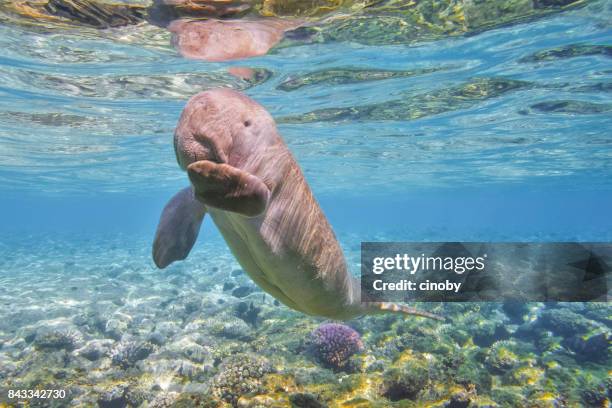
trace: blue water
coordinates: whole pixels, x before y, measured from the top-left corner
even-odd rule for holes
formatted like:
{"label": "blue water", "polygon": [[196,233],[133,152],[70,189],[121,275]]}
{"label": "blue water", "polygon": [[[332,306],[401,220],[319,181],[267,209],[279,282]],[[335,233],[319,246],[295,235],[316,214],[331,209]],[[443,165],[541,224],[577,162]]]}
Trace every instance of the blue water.
{"label": "blue water", "polygon": [[[279,130],[297,160],[345,250],[352,271],[358,271],[360,241],[612,241],[612,58],[612,2],[598,1],[562,13],[469,35],[407,45],[369,46],[344,42],[280,47],[265,56],[237,62],[211,63],[183,59],[170,46],[168,32],[155,28],[130,27],[117,31],[55,30],[44,33],[18,26],[0,26],[0,255],[0,302],[5,309],[0,315],[0,352],[3,343],[11,374],[19,371],[24,336],[38,325],[63,323],[87,308],[97,308],[121,321],[126,315],[145,327],[150,316],[175,319],[173,306],[160,307],[160,301],[196,297],[212,307],[225,294],[221,286],[238,265],[208,218],[190,259],[163,272],[155,269],[149,251],[161,209],[174,193],[188,184],[187,176],[177,167],[171,137],[186,99],[200,91],[222,85],[241,90],[263,105],[280,122]],[[315,84],[290,91],[278,89],[279,84],[312,71],[344,67],[395,70],[434,69],[429,73],[384,80],[339,84]],[[295,123],[320,109],[379,105],[393,111],[401,100],[407,110],[389,118],[366,116]],[[521,81],[516,89],[480,99],[463,92],[457,97],[449,96],[453,89],[473,90],[472,84],[482,78]],[[529,61],[529,55],[575,46],[608,46],[605,52]],[[246,66],[269,70],[272,78],[253,86],[226,73],[230,66]],[[286,310],[269,314],[283,321],[314,325],[316,321]],[[153,367],[146,368],[165,391],[178,389],[174,384]],[[249,285],[247,278],[230,278],[233,283]],[[431,103],[440,109],[431,114],[424,108]],[[273,306],[264,297],[263,309]],[[376,325],[364,322],[363,331]],[[604,367],[593,364],[600,376]]]}
{"label": "blue water", "polygon": [[[603,45],[610,43],[609,4],[603,2],[548,18],[468,36],[408,46],[368,46],[346,43],[331,43],[282,48],[267,56],[234,63],[208,63],[181,59],[168,47],[131,44],[129,30],[121,41],[60,32],[44,35],[11,26],[1,27],[0,40],[2,48],[0,94],[0,181],[3,194],[1,220],[4,229],[133,229],[152,233],[158,212],[168,197],[188,182],[173,158],[171,135],[187,97],[211,86],[247,87],[245,82],[227,75],[226,68],[233,65],[266,68],[274,74],[269,81],[245,91],[278,118],[330,107],[349,107],[395,100],[460,86],[476,78],[502,78],[530,82],[530,86],[460,108],[412,120],[372,120],[280,125],[280,130],[337,230],[370,230],[370,234],[396,226],[395,239],[444,239],[447,227],[455,238],[506,239],[530,240],[550,235],[557,239],[605,240],[610,238],[612,191],[611,113],[541,112],[528,108],[538,103],[571,100],[609,106],[612,102],[609,92],[610,56],[596,55],[528,63],[519,60],[534,53],[574,44]],[[314,70],[341,67],[404,69],[444,67],[441,71],[411,77],[342,85],[313,85],[288,92],[275,89],[284,79]],[[579,87],[606,83],[609,87],[577,92]]]}

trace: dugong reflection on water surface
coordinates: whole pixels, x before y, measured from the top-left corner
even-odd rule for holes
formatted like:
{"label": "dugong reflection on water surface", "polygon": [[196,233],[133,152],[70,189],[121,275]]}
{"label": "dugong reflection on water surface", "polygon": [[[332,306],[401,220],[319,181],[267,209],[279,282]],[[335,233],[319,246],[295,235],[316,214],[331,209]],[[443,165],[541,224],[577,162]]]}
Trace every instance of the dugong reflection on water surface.
{"label": "dugong reflection on water surface", "polygon": [[174,146],[179,166],[187,171],[192,186],[177,192],[163,210],[153,245],[153,257],[157,267],[164,268],[174,261],[186,258],[194,244],[205,213],[210,215],[241,266],[261,288],[289,307],[306,314],[337,319],[346,319],[370,313],[394,312],[439,319],[436,315],[398,304],[375,302],[361,302],[359,282],[349,273],[342,251],[332,229],[314,197],[298,165],[277,131],[274,120],[263,107],[241,93],[227,89],[217,89],[198,94],[190,99],[181,115],[174,137]]}
{"label": "dugong reflection on water surface", "polygon": [[[154,0],[141,1],[123,0],[109,2],[104,0],[0,0],[0,19],[5,23],[62,27],[90,27],[104,29],[147,24],[165,28],[172,33],[173,43],[182,56],[209,61],[226,61],[263,55],[287,37],[287,44],[341,42],[345,41],[374,45],[407,44],[486,30],[582,6],[589,2],[582,0],[536,0],[514,1],[506,0],[484,1],[462,0],[451,1],[423,0]],[[145,34],[144,41],[148,44],[151,34]],[[131,38],[129,33],[118,38]]]}

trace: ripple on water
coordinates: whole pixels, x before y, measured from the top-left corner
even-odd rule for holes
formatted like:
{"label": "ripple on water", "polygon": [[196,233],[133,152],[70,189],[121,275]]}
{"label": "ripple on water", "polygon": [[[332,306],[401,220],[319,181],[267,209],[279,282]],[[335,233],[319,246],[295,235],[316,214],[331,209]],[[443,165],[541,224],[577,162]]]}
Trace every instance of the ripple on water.
{"label": "ripple on water", "polygon": [[[317,192],[339,193],[354,190],[354,180],[360,180],[361,188],[394,189],[399,185],[450,186],[484,183],[528,182],[544,178],[553,183],[573,185],[572,177],[592,180],[592,185],[609,186],[608,155],[600,147],[609,145],[610,109],[610,28],[603,16],[610,12],[606,2],[595,2],[557,14],[555,7],[532,8],[534,3],[503,11],[492,2],[455,9],[446,4],[403,9],[399,2],[385,2],[384,18],[375,19],[380,8],[352,9],[353,17],[338,14],[328,19],[315,19],[266,56],[232,63],[206,63],[181,59],[171,47],[168,31],[147,23],[100,30],[50,22],[35,24],[1,9],[0,45],[5,51],[0,61],[0,98],[5,102],[0,110],[0,179],[5,189],[16,191],[141,191],[174,188],[185,180],[174,162],[171,137],[185,99],[202,90],[222,86],[242,90],[259,101],[281,122],[280,129]],[[257,67],[255,80],[241,79],[228,73],[228,68]],[[158,175],[159,183],[148,183],[152,171]],[[544,18],[524,20],[526,16]]]}

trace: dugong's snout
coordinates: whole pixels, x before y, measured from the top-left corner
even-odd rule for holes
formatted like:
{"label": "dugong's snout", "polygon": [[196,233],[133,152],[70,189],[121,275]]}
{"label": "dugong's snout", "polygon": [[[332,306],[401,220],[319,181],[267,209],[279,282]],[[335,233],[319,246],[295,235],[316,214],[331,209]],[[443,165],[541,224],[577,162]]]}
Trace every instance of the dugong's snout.
{"label": "dugong's snout", "polygon": [[196,95],[189,100],[182,114],[174,135],[174,148],[178,164],[185,171],[190,164],[200,161],[208,161],[220,164],[229,162],[228,158],[233,144],[234,123],[235,121],[226,105],[232,105],[223,102],[228,99],[227,91],[219,90],[210,90]]}
{"label": "dugong's snout", "polygon": [[223,148],[218,142],[218,138],[203,133],[199,134],[194,134],[186,136],[177,133],[174,138],[174,148],[177,161],[181,169],[186,170],[190,164],[200,161],[208,161],[216,163],[227,163],[227,155]]}

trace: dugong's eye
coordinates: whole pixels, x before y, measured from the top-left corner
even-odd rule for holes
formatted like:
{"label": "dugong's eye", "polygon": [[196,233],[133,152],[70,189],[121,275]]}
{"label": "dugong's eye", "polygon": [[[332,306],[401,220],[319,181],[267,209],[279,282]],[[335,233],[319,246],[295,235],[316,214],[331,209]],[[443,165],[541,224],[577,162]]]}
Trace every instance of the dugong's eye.
{"label": "dugong's eye", "polygon": [[245,127],[247,127],[251,126],[251,122],[249,120],[245,120],[247,121],[243,121],[245,122],[243,123]]}

